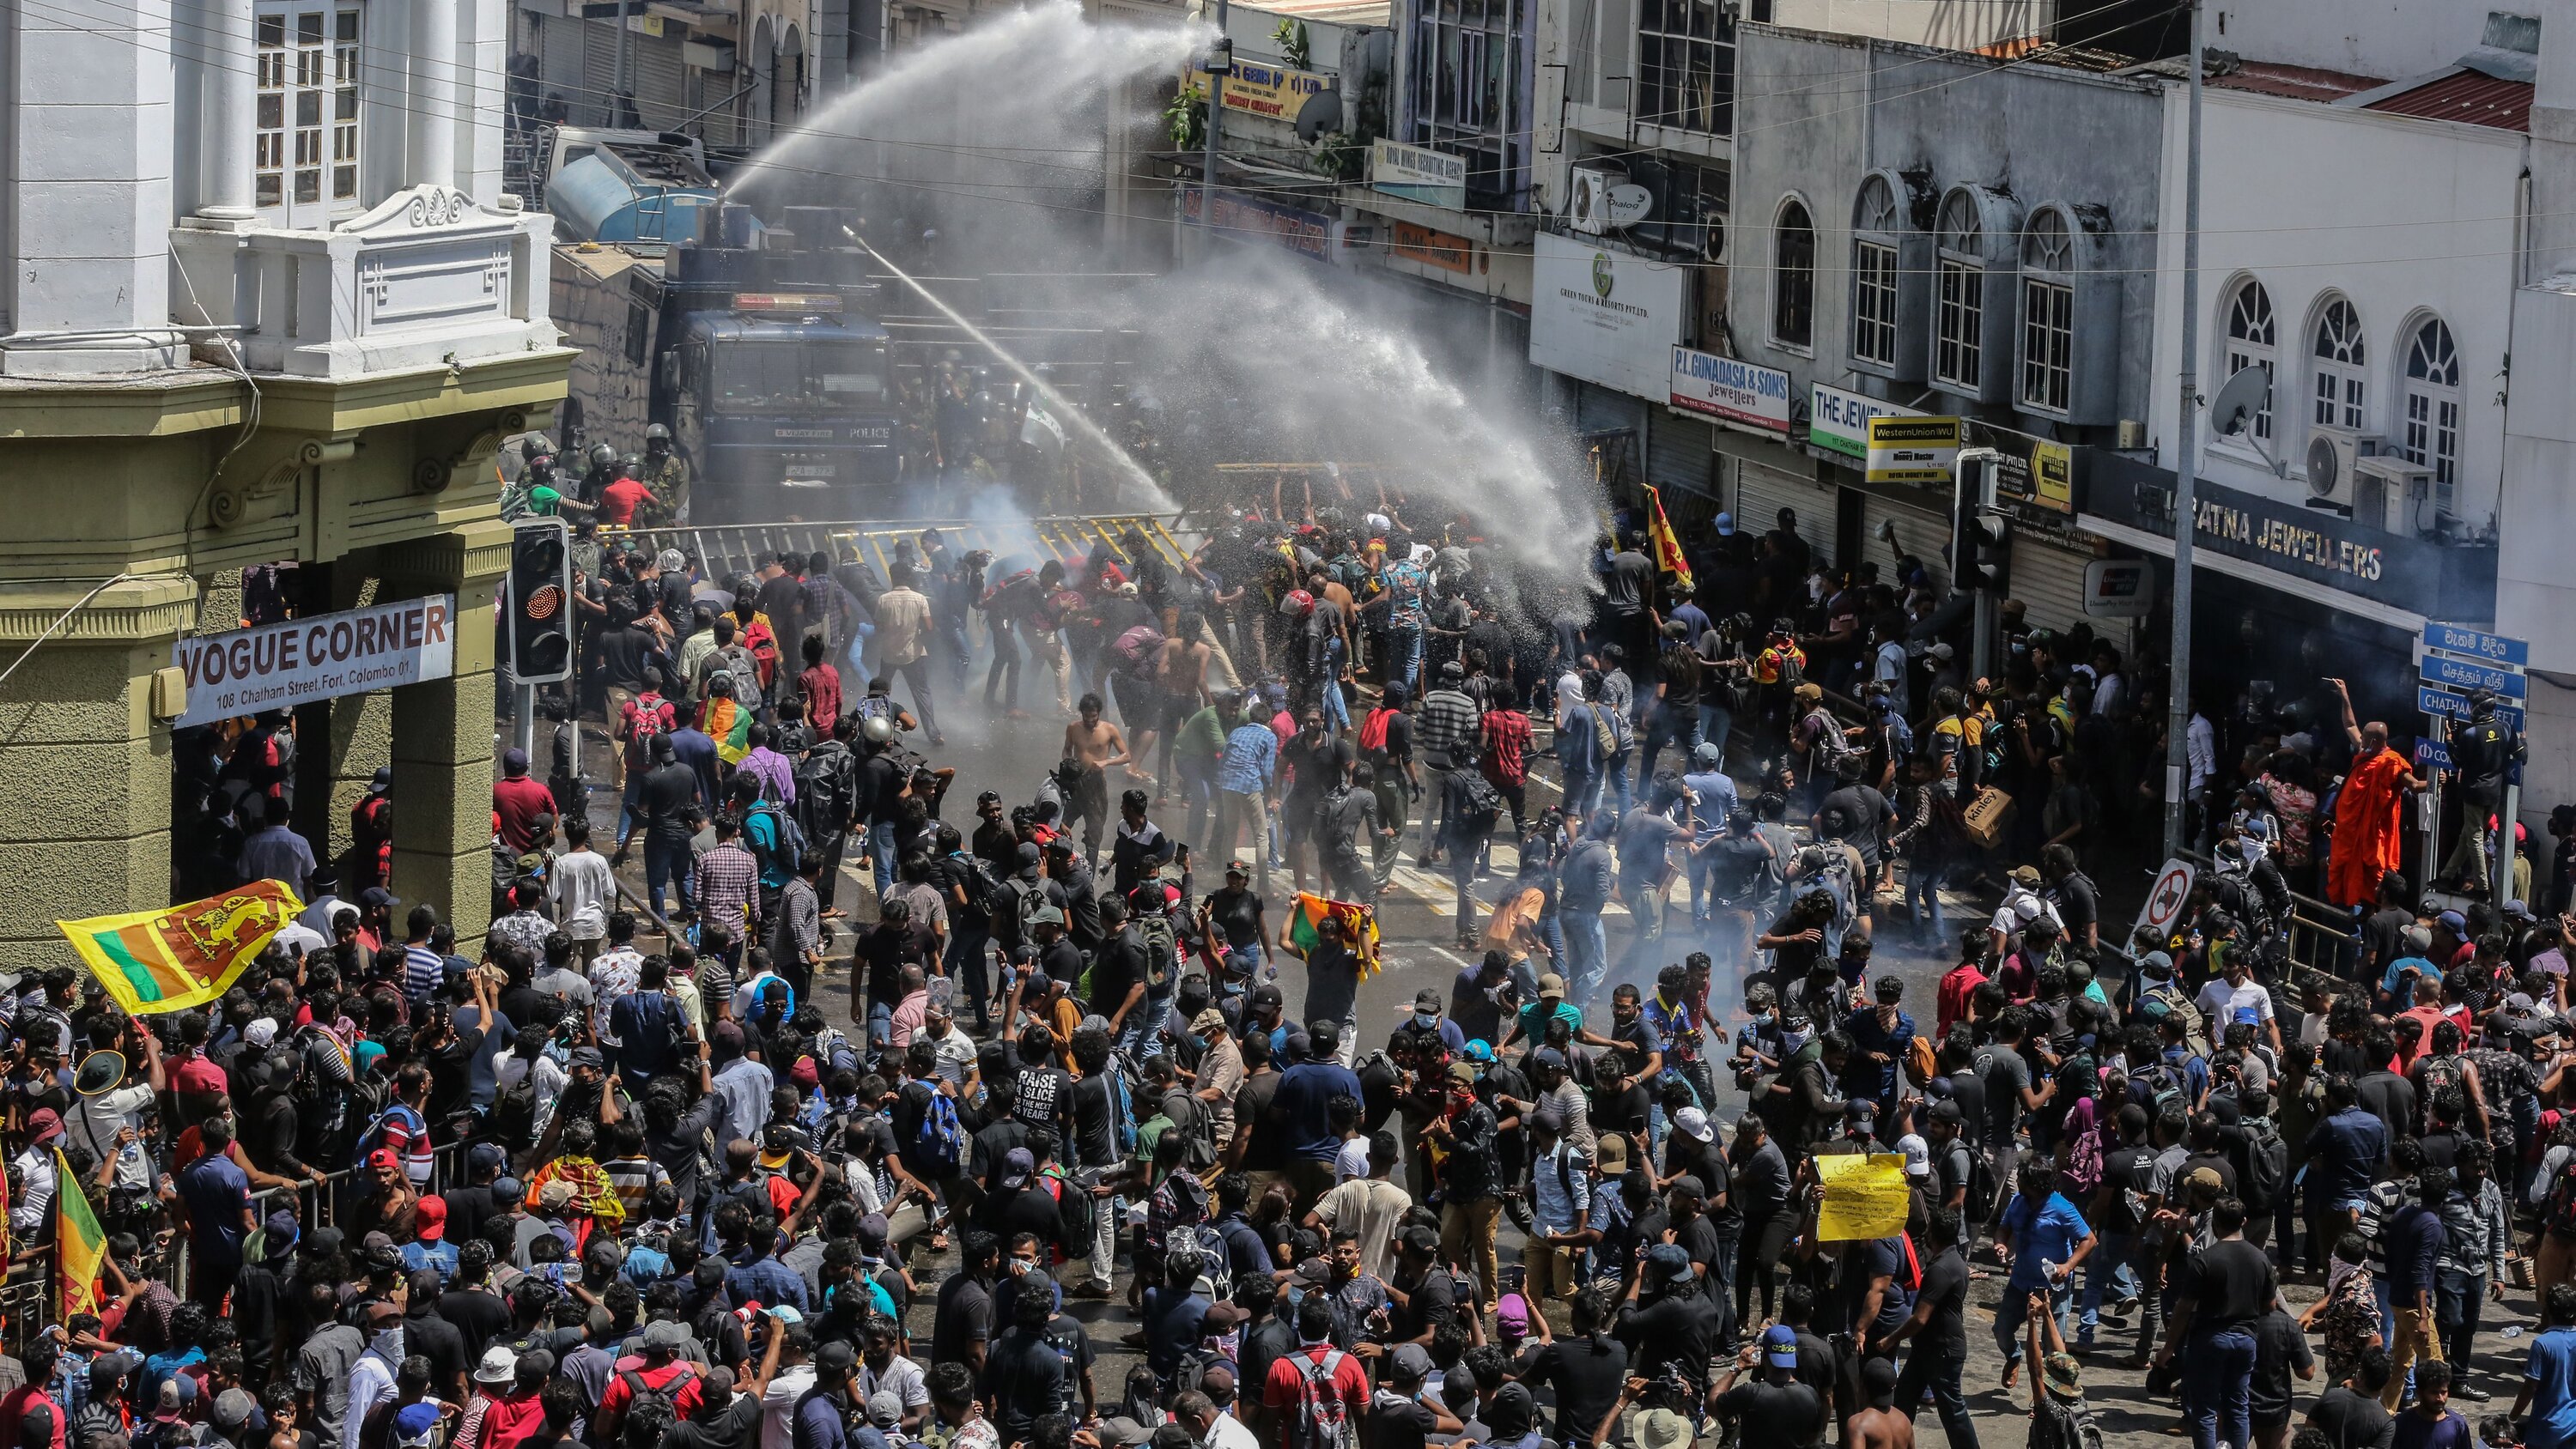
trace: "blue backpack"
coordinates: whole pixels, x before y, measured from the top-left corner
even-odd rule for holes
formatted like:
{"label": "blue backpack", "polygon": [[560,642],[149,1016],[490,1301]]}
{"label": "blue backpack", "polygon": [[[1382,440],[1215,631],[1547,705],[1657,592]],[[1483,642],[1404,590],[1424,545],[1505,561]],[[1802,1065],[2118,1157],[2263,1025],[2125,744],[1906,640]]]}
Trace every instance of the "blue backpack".
{"label": "blue backpack", "polygon": [[963,1163],[967,1138],[953,1098],[939,1090],[940,1084],[936,1078],[924,1078],[915,1083],[927,1087],[930,1094],[915,1141],[916,1157],[929,1166],[948,1171],[955,1171]]}

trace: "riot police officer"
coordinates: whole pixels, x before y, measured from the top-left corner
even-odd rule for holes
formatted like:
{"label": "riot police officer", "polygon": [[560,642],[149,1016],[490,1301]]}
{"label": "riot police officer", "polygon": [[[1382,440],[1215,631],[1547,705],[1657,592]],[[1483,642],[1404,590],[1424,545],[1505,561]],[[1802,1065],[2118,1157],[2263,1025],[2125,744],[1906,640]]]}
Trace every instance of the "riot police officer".
{"label": "riot police officer", "polygon": [[639,480],[647,486],[657,502],[646,510],[651,516],[643,520],[648,526],[688,521],[689,467],[676,453],[669,427],[654,422],[645,431],[645,452]]}

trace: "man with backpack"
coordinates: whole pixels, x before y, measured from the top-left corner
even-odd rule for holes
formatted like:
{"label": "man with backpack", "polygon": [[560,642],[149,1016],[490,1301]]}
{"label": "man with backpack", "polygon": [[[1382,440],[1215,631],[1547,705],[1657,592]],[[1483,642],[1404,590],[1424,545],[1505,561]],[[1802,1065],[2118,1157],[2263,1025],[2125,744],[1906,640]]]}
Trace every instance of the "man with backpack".
{"label": "man with backpack", "polygon": [[817,890],[820,913],[824,918],[841,918],[847,915],[834,904],[842,860],[858,817],[859,759],[849,743],[855,721],[818,717],[813,721],[818,738],[794,766],[795,818],[811,852],[823,861]]}
{"label": "man with backpack", "polygon": [[939,1076],[937,1047],[926,1039],[909,1043],[902,1063],[905,1080],[897,1095],[892,1122],[898,1154],[911,1177],[935,1190],[939,1207],[949,1219],[971,1216],[975,1203],[966,1198],[979,1195],[964,1171],[968,1137],[953,1089]]}
{"label": "man with backpack", "polygon": [[1502,798],[1478,768],[1476,746],[1472,734],[1449,748],[1447,766],[1439,774],[1440,809],[1437,842],[1453,886],[1457,948],[1463,952],[1477,950],[1476,909],[1473,886],[1481,868],[1486,845],[1499,820]]}
{"label": "man with backpack", "polygon": [[657,1415],[666,1426],[694,1415],[703,1397],[703,1386],[694,1367],[679,1360],[690,1341],[687,1327],[675,1321],[658,1320],[647,1325],[641,1337],[640,1363],[634,1368],[614,1370],[603,1392],[592,1425],[594,1445],[608,1446],[619,1443],[619,1429],[625,1418],[647,1405],[668,1410],[667,1415]]}
{"label": "man with backpack", "polygon": [[1367,1376],[1358,1359],[1332,1346],[1332,1309],[1325,1294],[1309,1293],[1299,1302],[1296,1318],[1298,1348],[1272,1362],[1260,1398],[1279,1426],[1278,1449],[1357,1449],[1371,1393]]}

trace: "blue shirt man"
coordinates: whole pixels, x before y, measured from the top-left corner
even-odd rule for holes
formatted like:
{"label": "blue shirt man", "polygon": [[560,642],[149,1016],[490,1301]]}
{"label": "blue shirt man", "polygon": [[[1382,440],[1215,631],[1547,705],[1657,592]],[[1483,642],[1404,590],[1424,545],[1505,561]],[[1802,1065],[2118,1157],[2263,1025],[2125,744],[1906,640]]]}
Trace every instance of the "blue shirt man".
{"label": "blue shirt man", "polygon": [[186,1207],[191,1233],[191,1247],[208,1266],[237,1267],[242,1263],[250,1209],[248,1178],[217,1146],[188,1166],[177,1176],[176,1189]]}
{"label": "blue shirt man", "polygon": [[2347,1099],[2312,1129],[2303,1147],[2306,1157],[2317,1166],[2318,1180],[2312,1191],[2322,1190],[2331,1209],[2342,1210],[2359,1208],[2375,1179],[2378,1166],[2387,1154],[2387,1129],[2376,1114]]}
{"label": "blue shirt man", "polygon": [[1278,738],[1266,723],[1246,722],[1230,732],[1218,766],[1218,781],[1220,789],[1245,794],[1260,793],[1270,784],[1274,776],[1278,747]]}
{"label": "blue shirt man", "polygon": [[2043,1262],[2063,1269],[2093,1233],[2078,1209],[2052,1186],[2043,1200],[2036,1201],[2027,1189],[2017,1196],[2004,1215],[2003,1226],[2011,1234],[2014,1257],[2008,1300],[2031,1292],[2060,1286],[2043,1269]]}
{"label": "blue shirt man", "polygon": [[1333,1096],[1346,1095],[1359,1101],[1364,1093],[1355,1073],[1332,1058],[1328,1048],[1319,1040],[1314,1047],[1320,1059],[1297,1063],[1282,1074],[1273,1103],[1284,1125],[1290,1155],[1321,1161],[1332,1161],[1342,1144],[1330,1129],[1329,1104]]}

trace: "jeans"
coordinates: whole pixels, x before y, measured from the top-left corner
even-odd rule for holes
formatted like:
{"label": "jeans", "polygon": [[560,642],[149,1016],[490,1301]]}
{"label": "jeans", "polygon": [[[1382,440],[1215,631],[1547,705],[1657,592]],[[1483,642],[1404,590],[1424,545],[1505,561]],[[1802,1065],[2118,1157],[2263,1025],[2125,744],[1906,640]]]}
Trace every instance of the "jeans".
{"label": "jeans", "polygon": [[1722,762],[1733,723],[1732,710],[1725,705],[1703,702],[1699,708],[1699,730],[1700,742],[1715,744]]}
{"label": "jeans", "polygon": [[1622,748],[1614,753],[1607,762],[1606,774],[1622,816],[1634,805],[1631,777],[1632,751],[1628,748]]}
{"label": "jeans", "polygon": [[1159,997],[1148,995],[1128,1015],[1125,1023],[1114,1039],[1115,1046],[1126,1051],[1136,1060],[1161,1053],[1164,1049],[1161,1033],[1172,1004],[1172,997],[1167,995]]}
{"label": "jeans", "polygon": [[1461,940],[1471,940],[1476,934],[1476,901],[1473,892],[1481,851],[1474,843],[1452,840],[1448,845],[1447,870],[1454,888],[1458,935]]}
{"label": "jeans", "polygon": [[642,842],[650,906],[657,915],[665,914],[665,888],[674,889],[681,911],[694,910],[693,881],[693,856],[687,841],[665,843],[648,831]]}
{"label": "jeans", "polygon": [[[1183,804],[1186,808],[1186,821],[1182,841],[1199,847],[1207,838],[1204,832],[1216,807],[1215,759],[1179,757],[1177,772]],[[1208,863],[1221,871],[1224,860],[1215,857]]]}
{"label": "jeans", "polygon": [[1929,1390],[1951,1449],[1981,1449],[1974,1423],[1965,1406],[1960,1382],[1965,1355],[1953,1353],[1917,1339],[1913,1341],[1898,1379],[1894,1401],[1896,1409],[1912,1421],[1925,1390]]}
{"label": "jeans", "polygon": [[2194,1331],[2185,1346],[2183,1390],[2194,1449],[2215,1449],[2220,1442],[2241,1448],[2251,1442],[2250,1383],[2257,1356],[2256,1340],[2249,1330]]}
{"label": "jeans", "polygon": [[2491,1278],[2486,1272],[2466,1273],[2446,1268],[2438,1273],[2437,1316],[2444,1361],[2453,1366],[2455,1378],[2464,1371],[2473,1351],[2475,1338],[2481,1326],[2483,1305],[2488,1298]]}
{"label": "jeans", "polygon": [[1402,681],[1413,698],[1420,699],[1419,680],[1423,643],[1422,625],[1416,623],[1393,623],[1386,630],[1387,652],[1381,663],[1382,678],[1389,682]]}
{"label": "jeans", "polygon": [[[989,926],[956,924],[948,943],[944,962],[946,973],[969,1000],[975,1022],[974,1030],[979,1036],[990,1032],[992,1001],[988,945],[992,939]],[[957,1014],[957,1006],[952,998],[952,1013]]]}
{"label": "jeans", "polygon": [[1903,914],[1910,923],[1920,924],[1928,914],[1931,934],[1936,940],[1945,934],[1947,929],[1938,893],[1946,874],[1945,866],[1937,863],[1908,861],[1902,897]]}
{"label": "jeans", "polygon": [[2131,1293],[2135,1286],[2128,1267],[2137,1243],[2132,1233],[2100,1229],[2096,1250],[2087,1258],[2079,1322],[2080,1337],[2090,1339],[2096,1330],[2107,1287],[2115,1302],[2121,1294],[2121,1283],[2126,1279]]}
{"label": "jeans", "polygon": [[890,891],[894,879],[897,849],[895,825],[892,820],[879,820],[870,826],[868,840],[876,891],[881,899]]}
{"label": "jeans", "polygon": [[1586,1007],[1607,973],[1606,940],[1601,912],[1560,906],[1559,918],[1565,936],[1568,1002],[1580,1007]]}
{"label": "jeans", "polygon": [[1699,712],[1696,707],[1682,707],[1659,702],[1653,708],[1653,719],[1647,733],[1640,759],[1639,772],[1651,779],[1663,747],[1668,743],[1679,745],[1683,767],[1687,768],[1700,741]]}
{"label": "jeans", "polygon": [[[2023,1356],[2021,1333],[2028,1320],[2027,1298],[2029,1289],[2017,1283],[2010,1283],[2001,1295],[1996,1312],[1994,1336],[2008,1366],[2020,1363]],[[2074,1286],[2070,1283],[2052,1285],[2049,1293],[2050,1311],[2057,1320],[2063,1336],[2074,1300]]]}
{"label": "jeans", "polygon": [[1013,638],[1013,620],[995,619],[989,631],[993,646],[993,655],[988,667],[983,699],[989,712],[995,705],[997,689],[1002,693],[1002,708],[1015,711],[1019,708],[1020,679],[1023,662],[1021,650]]}

